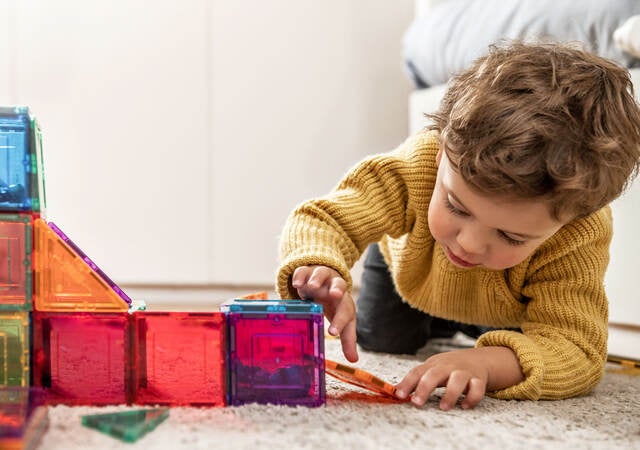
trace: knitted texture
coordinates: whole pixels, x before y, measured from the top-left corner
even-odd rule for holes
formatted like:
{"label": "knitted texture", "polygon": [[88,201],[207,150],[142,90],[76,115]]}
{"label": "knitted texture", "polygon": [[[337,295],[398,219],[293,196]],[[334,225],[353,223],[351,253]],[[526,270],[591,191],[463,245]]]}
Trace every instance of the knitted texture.
{"label": "knitted texture", "polygon": [[511,348],[519,358],[525,379],[519,384],[489,394],[503,399],[555,399],[571,397],[589,392],[601,379],[606,358],[608,306],[603,284],[612,232],[612,219],[609,207],[566,225],[521,263],[509,269],[497,271],[478,267],[463,269],[451,264],[428,230],[427,213],[437,174],[436,155],[440,144],[436,132],[422,132],[410,138],[393,152],[371,156],[355,166],[328,196],[303,203],[293,211],[285,225],[281,239],[281,266],[278,273],[277,288],[282,298],[297,298],[297,293],[289,282],[296,267],[315,264],[325,265],[336,269],[352,287],[350,269],[370,243],[379,242],[398,292],[409,305],[434,316],[464,323],[501,328],[519,329],[523,332],[502,330],[489,332],[479,338],[477,346],[503,346]]}

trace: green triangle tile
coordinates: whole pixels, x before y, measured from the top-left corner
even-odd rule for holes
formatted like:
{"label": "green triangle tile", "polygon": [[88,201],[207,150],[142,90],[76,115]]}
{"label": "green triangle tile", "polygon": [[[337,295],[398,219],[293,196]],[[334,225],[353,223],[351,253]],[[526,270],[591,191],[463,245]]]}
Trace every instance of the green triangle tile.
{"label": "green triangle tile", "polygon": [[81,416],[82,424],[87,427],[95,429],[101,432],[126,442],[134,442],[157,427],[161,423],[169,416],[169,408],[157,408],[151,409],[130,410],[121,412],[89,415]]}

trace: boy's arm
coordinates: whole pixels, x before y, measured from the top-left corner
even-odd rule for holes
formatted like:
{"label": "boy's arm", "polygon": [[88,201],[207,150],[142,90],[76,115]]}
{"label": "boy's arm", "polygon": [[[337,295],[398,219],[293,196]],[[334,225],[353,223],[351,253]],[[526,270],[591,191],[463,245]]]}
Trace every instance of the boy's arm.
{"label": "boy's arm", "polygon": [[492,392],[493,397],[511,399],[560,399],[588,393],[601,380],[606,359],[608,307],[603,281],[608,261],[608,250],[612,232],[612,222],[610,208],[606,207],[586,218],[574,221],[563,228],[536,252],[529,267],[522,293],[529,299],[524,320],[521,325],[522,333],[503,330],[489,332],[479,338],[477,346],[503,346],[511,348],[518,357],[525,379],[516,385]]}
{"label": "boy's arm", "polygon": [[[282,233],[280,243],[280,265],[277,278],[277,288],[282,298],[297,298],[298,294],[291,284],[291,276],[297,267],[321,265],[335,269],[347,283],[347,290],[351,289],[352,281],[349,271],[370,243],[379,241],[383,235],[400,236],[409,230],[415,218],[417,206],[411,200],[415,197],[425,197],[425,212],[431,192],[416,196],[410,192],[424,190],[423,186],[429,186],[429,173],[436,179],[435,156],[439,143],[435,133],[422,133],[410,138],[393,152],[368,158],[356,165],[330,194],[324,197],[308,201],[297,207],[288,218]],[[425,179],[416,183],[418,177]]]}

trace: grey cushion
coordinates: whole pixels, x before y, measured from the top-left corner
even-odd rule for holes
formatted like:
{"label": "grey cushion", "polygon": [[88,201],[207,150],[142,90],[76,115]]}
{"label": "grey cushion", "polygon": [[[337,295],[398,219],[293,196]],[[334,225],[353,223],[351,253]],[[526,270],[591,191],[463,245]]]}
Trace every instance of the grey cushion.
{"label": "grey cushion", "polygon": [[404,59],[408,72],[418,86],[423,87],[444,83],[454,74],[467,67],[476,58],[486,53],[489,45],[504,39],[540,39],[558,41],[582,41],[591,50],[603,56],[616,60],[627,67],[634,67],[640,63],[637,59],[619,50],[613,42],[613,33],[628,17],[640,13],[640,0],[449,0],[437,4],[423,17],[416,17],[404,35],[403,46]]}

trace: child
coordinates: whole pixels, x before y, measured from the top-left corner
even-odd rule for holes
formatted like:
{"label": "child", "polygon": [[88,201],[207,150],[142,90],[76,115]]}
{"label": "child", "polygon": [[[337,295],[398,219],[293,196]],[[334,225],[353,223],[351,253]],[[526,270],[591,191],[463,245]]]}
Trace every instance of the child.
{"label": "child", "polygon": [[[428,116],[434,123],[390,153],[369,157],[353,168],[329,195],[301,204],[290,216],[282,234],[278,289],[282,298],[311,298],[324,305],[331,335],[340,335],[345,358],[357,361],[356,341],[365,350],[412,354],[431,337],[453,334],[457,329],[480,335],[475,348],[436,354],[411,370],[397,386],[397,392],[422,407],[436,387],[446,387],[439,408],[451,409],[462,396],[461,408],[472,408],[487,394],[500,399],[561,399],[588,393],[600,380],[606,359],[608,307],[603,284],[613,223],[608,203],[620,195],[638,171],[640,158],[640,117],[628,72],[610,61],[568,45],[512,43],[496,47],[453,79],[437,113]],[[357,311],[351,293],[350,269],[371,243],[365,263]]]}

